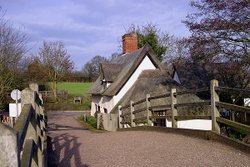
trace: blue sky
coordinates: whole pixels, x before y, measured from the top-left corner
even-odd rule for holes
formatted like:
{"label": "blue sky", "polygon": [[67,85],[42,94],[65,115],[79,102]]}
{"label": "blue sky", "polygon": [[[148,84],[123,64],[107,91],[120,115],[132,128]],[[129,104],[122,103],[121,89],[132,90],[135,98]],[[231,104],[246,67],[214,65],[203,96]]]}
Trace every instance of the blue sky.
{"label": "blue sky", "polygon": [[55,40],[60,40],[64,42],[67,50],[75,64],[76,69],[80,70],[86,62],[96,55],[106,56],[107,57],[116,52],[120,52],[119,44],[120,46],[121,37],[125,32],[126,28],[133,24],[141,26],[150,23],[157,25],[162,31],[178,37],[188,36],[189,34],[188,30],[181,21],[185,18],[188,13],[192,12],[189,0],[105,0],[0,0],[0,6],[6,11],[5,18],[9,19],[15,26],[20,27],[28,35],[30,40],[28,45],[31,49],[29,53],[37,53],[39,48],[44,40],[54,41]]}

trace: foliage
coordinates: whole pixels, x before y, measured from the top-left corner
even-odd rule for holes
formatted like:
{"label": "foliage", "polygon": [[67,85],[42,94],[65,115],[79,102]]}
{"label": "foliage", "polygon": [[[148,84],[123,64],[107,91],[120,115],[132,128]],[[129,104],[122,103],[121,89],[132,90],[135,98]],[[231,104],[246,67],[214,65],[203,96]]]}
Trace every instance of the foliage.
{"label": "foliage", "polygon": [[44,65],[42,65],[41,60],[40,62],[39,58],[34,56],[33,59],[34,60],[31,60],[27,66],[26,74],[25,74],[28,81],[28,82],[32,82],[37,83],[40,85],[42,84],[42,85],[46,84],[47,80],[48,82],[48,77],[46,73],[46,69]]}
{"label": "foliage", "polygon": [[86,95],[86,91],[91,87],[92,83],[86,82],[83,83],[79,82],[59,82],[57,86],[57,89],[60,90],[65,90],[69,93],[67,94],[74,95],[79,95],[84,96]]}
{"label": "foliage", "polygon": [[171,36],[169,36],[169,34],[161,32],[160,29],[158,29],[156,25],[151,24],[147,24],[145,25],[140,27],[138,26],[132,25],[128,28],[127,33],[136,33],[138,37],[138,46],[139,48],[144,46],[147,43],[151,46],[155,53],[158,59],[161,61],[165,58],[164,57],[169,45],[169,43]]}
{"label": "foliage", "polygon": [[59,41],[52,42],[44,41],[43,45],[40,49],[39,56],[40,56],[40,60],[42,64],[46,69],[46,73],[49,80],[52,84],[52,89],[54,93],[55,99],[57,96],[56,97],[57,82],[58,82],[62,80],[62,79],[66,74],[71,72],[73,68],[73,62],[70,60],[70,56],[64,46],[63,42]]}
{"label": "foliage", "polygon": [[56,100],[52,97],[43,97],[44,99],[44,106],[47,111],[83,111],[90,110],[91,105],[90,101],[90,97],[86,96],[82,96],[82,103],[80,104],[74,104],[73,100],[73,96],[69,95],[68,96],[62,97],[58,96],[57,100]]}
{"label": "foliage", "polygon": [[96,129],[97,127],[97,121],[95,117],[89,115],[85,116],[87,115],[83,116],[80,116],[80,120],[85,122],[91,126],[92,128]]}
{"label": "foliage", "polygon": [[4,19],[4,15],[0,6],[0,61],[0,106],[2,106],[6,104],[7,103],[6,98],[8,93],[10,93],[11,89],[18,88],[22,88],[22,84],[20,74],[20,70],[21,72],[23,67],[21,59],[22,60],[27,50],[26,46],[27,42],[27,36],[18,29],[13,27],[11,23],[8,20]]}
{"label": "foliage", "polygon": [[67,74],[67,75],[63,77],[62,81],[67,82],[87,82],[89,81],[87,77],[85,77],[82,71],[72,71],[72,72]]}
{"label": "foliage", "polygon": [[100,63],[107,62],[108,62],[108,59],[104,57],[98,55],[94,57],[91,60],[85,64],[82,70],[85,77],[87,77],[89,82],[94,81],[96,80],[99,75],[100,67]]}
{"label": "foliage", "polygon": [[193,34],[186,41],[189,47],[191,61],[195,62],[210,63],[219,63],[223,62],[224,64],[229,63],[232,69],[228,71],[228,69],[221,69],[220,76],[228,83],[232,84],[228,86],[244,88],[250,83],[250,44],[250,5],[249,1],[243,0],[229,0],[225,1],[217,0],[198,0],[191,3],[192,7],[194,7],[196,12],[192,14],[189,14],[184,22],[191,32]]}

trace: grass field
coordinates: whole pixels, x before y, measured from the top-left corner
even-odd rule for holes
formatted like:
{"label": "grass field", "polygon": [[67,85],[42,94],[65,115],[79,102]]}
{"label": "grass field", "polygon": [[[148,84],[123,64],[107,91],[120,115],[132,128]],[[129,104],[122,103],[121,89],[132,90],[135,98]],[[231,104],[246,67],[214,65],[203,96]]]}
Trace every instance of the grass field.
{"label": "grass field", "polygon": [[61,82],[57,84],[57,89],[60,90],[64,90],[68,91],[68,94],[73,95],[81,95],[83,96],[87,95],[86,91],[91,87],[92,83],[86,83],[88,82],[83,83],[79,82]]}

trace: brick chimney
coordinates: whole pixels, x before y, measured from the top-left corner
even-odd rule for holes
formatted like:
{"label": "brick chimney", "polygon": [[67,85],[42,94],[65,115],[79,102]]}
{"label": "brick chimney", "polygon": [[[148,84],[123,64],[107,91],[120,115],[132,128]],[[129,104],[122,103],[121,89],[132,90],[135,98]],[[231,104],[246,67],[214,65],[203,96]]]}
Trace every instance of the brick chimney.
{"label": "brick chimney", "polygon": [[138,48],[137,34],[133,33],[135,34],[130,33],[132,34],[126,34],[122,36],[123,52],[124,53],[128,53],[136,51]]}

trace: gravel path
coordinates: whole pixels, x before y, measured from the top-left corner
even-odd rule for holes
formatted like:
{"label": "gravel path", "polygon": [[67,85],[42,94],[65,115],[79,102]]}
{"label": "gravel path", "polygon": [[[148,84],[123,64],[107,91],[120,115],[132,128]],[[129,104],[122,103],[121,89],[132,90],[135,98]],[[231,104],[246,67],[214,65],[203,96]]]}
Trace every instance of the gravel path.
{"label": "gravel path", "polygon": [[229,166],[236,167],[250,166],[250,155],[235,149],[219,143],[180,135],[176,134],[156,132],[142,131],[107,132],[98,133],[86,130],[79,122],[74,119],[83,113],[63,112],[49,112],[49,135],[51,138],[51,145],[48,159],[50,166],[71,167],[69,166],[86,167],[144,167],[148,166],[152,167],[169,166]]}

